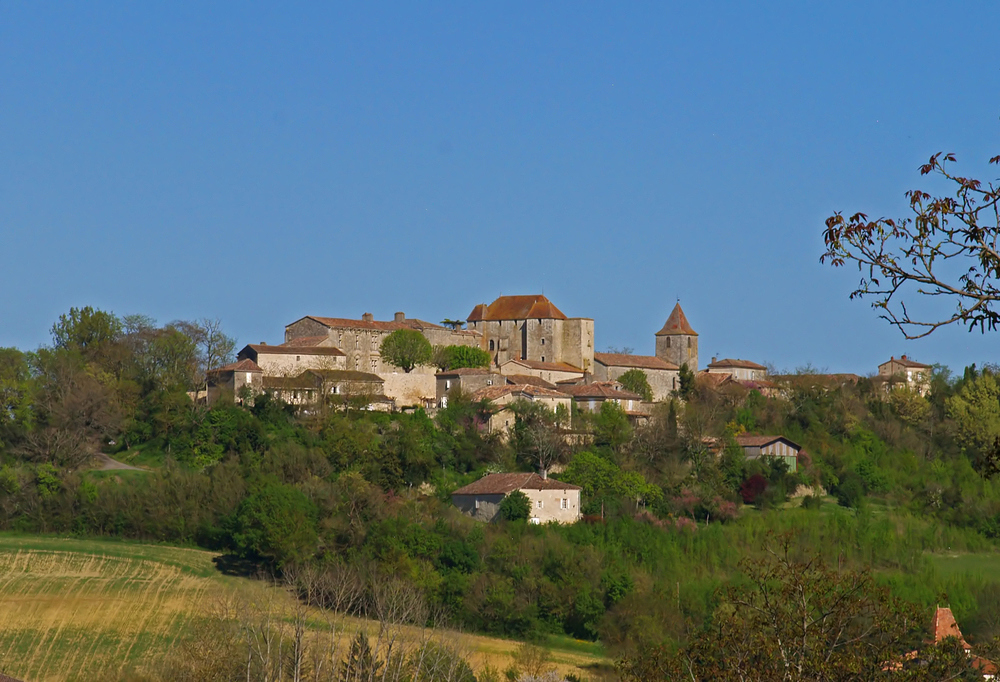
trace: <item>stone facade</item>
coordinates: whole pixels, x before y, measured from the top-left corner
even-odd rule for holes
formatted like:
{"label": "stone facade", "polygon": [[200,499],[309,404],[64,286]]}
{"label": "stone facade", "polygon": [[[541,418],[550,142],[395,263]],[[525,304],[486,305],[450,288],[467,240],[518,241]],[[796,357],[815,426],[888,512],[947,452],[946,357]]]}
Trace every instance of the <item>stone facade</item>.
{"label": "stone facade", "polygon": [[396,404],[384,394],[384,381],[378,375],[350,370],[321,370],[309,369],[296,376],[264,376],[263,381],[263,389],[289,404],[299,406],[309,406],[324,401],[334,405],[349,405],[353,402],[358,405],[381,410],[392,409]]}
{"label": "stone facade", "polygon": [[698,334],[692,329],[678,301],[661,330],[656,333],[656,356],[678,367],[686,364],[693,373],[698,371]]}
{"label": "stone facade", "polygon": [[617,381],[622,375],[631,370],[638,369],[644,373],[651,388],[653,401],[660,401],[667,400],[679,387],[679,366],[658,357],[611,353],[595,353],[594,378],[599,381]]}
{"label": "stone facade", "polygon": [[241,402],[240,394],[242,389],[247,386],[254,395],[260,393],[263,389],[263,371],[256,363],[248,359],[243,359],[236,362],[211,370],[207,372],[207,390],[205,396],[206,401],[211,404],[225,397],[227,400]]}
{"label": "stone facade", "polygon": [[900,384],[914,391],[923,397],[929,391],[932,366],[914,361],[904,354],[898,359],[893,356],[890,360],[878,366],[878,374],[880,378],[885,380],[887,389],[893,384]]}
{"label": "stone facade", "polygon": [[492,303],[477,305],[467,319],[468,331],[481,335],[481,347],[488,351],[498,367],[511,360],[564,363],[588,372],[592,371],[594,352],[594,320],[587,318],[568,318],[544,296],[540,295],[501,296]]}
{"label": "stone facade", "polygon": [[[457,330],[416,319],[407,319],[402,312],[396,314],[393,321],[376,321],[370,313],[365,313],[360,320],[309,316],[300,319],[286,326],[285,333],[286,345],[299,338],[326,337],[331,345],[345,353],[345,369],[371,372],[381,375],[397,372],[398,368],[382,360],[379,350],[383,340],[392,332],[401,329],[410,329],[422,333],[433,346],[462,345],[481,347],[481,335],[465,330]],[[411,373],[433,375],[436,370],[433,366],[416,367]]]}
{"label": "stone facade", "polygon": [[447,400],[449,395],[455,392],[460,392],[469,396],[479,390],[495,385],[499,386],[508,384],[505,377],[493,371],[483,368],[463,368],[441,372],[436,375],[436,399],[439,407],[447,407]]}
{"label": "stone facade", "polygon": [[505,385],[487,387],[473,393],[471,398],[475,401],[487,400],[499,409],[491,416],[487,425],[489,432],[498,432],[505,434],[515,423],[514,413],[506,407],[517,400],[524,400],[541,404],[554,413],[561,405],[567,416],[571,414],[572,396],[559,391],[532,385]]}
{"label": "stone facade", "polygon": [[425,373],[418,373],[415,369],[412,373],[397,372],[380,372],[379,376],[383,379],[385,395],[395,401],[398,407],[433,407],[436,403],[436,375]]}
{"label": "stone facade", "polygon": [[528,375],[540,378],[547,382],[554,384],[562,381],[583,379],[586,375],[581,369],[564,363],[539,362],[528,360],[508,360],[499,367],[502,375]]}
{"label": "stone facade", "polygon": [[489,522],[497,520],[500,505],[506,496],[518,489],[525,494],[531,505],[529,522],[538,524],[549,523],[574,523],[581,518],[581,487],[561,482],[532,473],[510,473],[506,474],[491,474],[452,493],[453,503],[463,512],[480,521]]}
{"label": "stone facade", "polygon": [[761,382],[766,380],[767,374],[767,368],[763,365],[751,361],[740,359],[728,359],[718,360],[713,357],[707,368],[708,372],[714,374],[727,374],[736,381],[743,382]]}
{"label": "stone facade", "polygon": [[347,370],[346,355],[338,348],[328,345],[312,345],[293,341],[279,345],[253,344],[245,346],[237,355],[238,360],[248,359],[253,361],[269,376],[297,376],[307,369],[326,370]]}

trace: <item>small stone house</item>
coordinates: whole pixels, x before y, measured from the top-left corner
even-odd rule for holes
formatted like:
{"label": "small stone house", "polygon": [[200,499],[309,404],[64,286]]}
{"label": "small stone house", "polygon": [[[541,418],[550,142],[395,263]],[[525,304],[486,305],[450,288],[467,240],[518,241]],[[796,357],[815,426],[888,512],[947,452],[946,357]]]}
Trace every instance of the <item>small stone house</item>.
{"label": "small stone house", "polygon": [[390,411],[394,405],[392,400],[384,395],[384,383],[382,378],[374,374],[349,370],[307,370],[296,377],[264,376],[262,389],[290,404],[298,406],[308,406],[324,400],[334,404],[348,404],[353,400],[373,410]]}
{"label": "small stone house", "polygon": [[923,397],[929,391],[932,366],[914,361],[904,354],[899,358],[891,357],[890,361],[878,365],[878,377],[886,382],[887,391],[892,385],[902,385],[914,391]]}
{"label": "small stone house", "polygon": [[763,457],[778,458],[784,460],[788,467],[788,472],[796,472],[798,456],[802,450],[800,446],[782,435],[759,435],[739,434],[735,439],[738,445],[743,449],[746,459],[751,460]]}
{"label": "small stone house", "polygon": [[763,365],[748,360],[738,359],[728,359],[718,360],[712,357],[712,361],[707,367],[708,373],[717,374],[727,374],[736,381],[743,382],[761,382],[766,380],[767,374],[767,368]]}
{"label": "small stone house", "polygon": [[638,394],[622,389],[619,384],[611,382],[595,382],[590,384],[570,385],[561,385],[559,390],[572,396],[578,409],[589,412],[600,412],[602,405],[609,401],[615,403],[632,418],[644,418],[648,417],[647,403],[643,403],[643,398]]}
{"label": "small stone house", "polygon": [[501,502],[511,493],[518,490],[526,495],[531,505],[529,521],[535,524],[551,523],[573,523],[581,519],[581,487],[558,481],[536,473],[499,473],[488,475],[451,493],[453,503],[464,513],[479,521],[490,522],[497,519]]}
{"label": "small stone house", "polygon": [[436,402],[439,407],[447,407],[448,397],[451,393],[458,391],[466,395],[470,395],[482,389],[496,385],[504,385],[508,383],[505,377],[494,371],[484,368],[460,368],[456,369],[438,372],[435,376],[436,382]]}
{"label": "small stone house", "polygon": [[548,382],[554,384],[562,381],[574,379],[581,379],[586,375],[583,370],[575,366],[560,362],[547,362],[527,360],[508,360],[500,365],[500,373],[506,375],[528,375],[535,376]]}
{"label": "small stone house", "polygon": [[497,410],[491,417],[487,426],[489,432],[505,432],[514,426],[515,420],[515,415],[509,408],[510,404],[520,400],[538,403],[555,412],[561,405],[565,410],[567,415],[571,414],[572,400],[571,396],[563,392],[532,385],[514,385],[492,386],[474,392],[471,397],[475,401],[488,400]]}
{"label": "small stone house", "polygon": [[329,344],[325,337],[312,337],[305,339],[298,339],[278,345],[260,344],[250,344],[241,349],[236,357],[240,360],[247,359],[256,363],[267,376],[297,376],[306,369],[329,370],[346,370],[346,354],[339,349]]}
{"label": "small stone house", "polygon": [[240,394],[245,386],[253,394],[259,394],[263,389],[263,371],[253,360],[245,359],[207,371],[207,389],[206,400],[210,405],[224,396],[229,400],[241,401]]}

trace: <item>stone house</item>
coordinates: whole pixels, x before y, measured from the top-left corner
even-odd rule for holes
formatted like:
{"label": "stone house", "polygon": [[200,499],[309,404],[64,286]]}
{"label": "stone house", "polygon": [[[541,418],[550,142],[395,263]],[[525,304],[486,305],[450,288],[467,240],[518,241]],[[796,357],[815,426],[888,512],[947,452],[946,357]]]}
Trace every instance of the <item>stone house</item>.
{"label": "stone house", "polygon": [[509,385],[492,386],[481,389],[472,394],[473,401],[488,400],[497,411],[491,416],[487,426],[489,432],[498,432],[505,433],[515,424],[515,415],[508,407],[513,403],[520,400],[538,403],[554,413],[561,405],[564,409],[567,416],[571,414],[572,397],[566,393],[533,385]]}
{"label": "stone house", "polygon": [[589,412],[600,412],[602,405],[606,402],[611,401],[621,407],[623,411],[631,417],[644,419],[648,417],[649,411],[641,396],[635,393],[622,389],[620,385],[612,382],[594,382],[589,384],[569,385],[561,385],[559,390],[572,396],[578,409]]}
{"label": "stone house", "polygon": [[735,439],[738,445],[743,449],[746,459],[751,460],[763,457],[780,458],[788,465],[788,471],[793,472],[797,471],[798,456],[802,450],[800,446],[782,435],[759,435],[739,434]]}
{"label": "stone house", "polygon": [[598,381],[617,381],[623,374],[634,369],[642,371],[645,375],[652,391],[653,401],[660,401],[668,399],[673,391],[679,389],[679,367],[672,363],[659,357],[612,353],[595,353],[594,378]]}
{"label": "stone house", "polygon": [[436,400],[439,407],[446,408],[449,394],[458,391],[466,395],[470,395],[482,389],[495,385],[499,386],[508,384],[507,378],[487,368],[460,368],[456,369],[438,372],[435,376],[436,384]]}
{"label": "stone house", "polygon": [[[382,360],[380,352],[381,342],[392,332],[402,329],[415,330],[424,335],[433,346],[466,345],[479,347],[481,338],[478,333],[446,327],[417,319],[408,319],[403,312],[397,312],[392,321],[376,321],[371,313],[364,313],[361,320],[312,316],[306,316],[286,326],[285,333],[286,344],[294,343],[298,338],[325,337],[330,345],[341,350],[345,355],[344,369],[376,373],[381,375],[398,372],[398,368]],[[416,367],[411,373],[434,375],[436,368],[431,366]]]}
{"label": "stone house", "polygon": [[263,389],[263,371],[252,359],[243,359],[233,363],[207,371],[207,388],[206,401],[211,404],[224,397],[228,400],[242,401],[240,397],[241,390],[245,387],[253,394],[259,394]]}
{"label": "stone house", "polygon": [[248,359],[256,363],[267,376],[298,376],[306,369],[329,370],[346,370],[346,354],[331,344],[327,337],[307,337],[276,345],[269,345],[265,343],[246,345],[237,355],[238,360]]}
{"label": "stone house", "polygon": [[393,401],[384,395],[384,379],[374,374],[349,370],[323,370],[309,369],[296,376],[263,376],[263,389],[291,405],[302,406],[314,405],[323,399],[335,405],[346,405],[354,401],[370,409],[389,411],[394,407]]}
{"label": "stone house", "polygon": [[453,502],[461,511],[477,520],[487,522],[497,520],[500,504],[508,495],[517,490],[525,494],[531,504],[530,523],[539,524],[552,522],[561,523],[573,523],[581,519],[581,488],[534,473],[500,473],[488,475],[451,493]]}
{"label": "stone house", "polygon": [[883,363],[878,366],[878,377],[885,382],[888,391],[892,385],[901,385],[923,396],[929,391],[932,366],[911,360],[904,354],[899,358],[891,357],[889,361]]}
{"label": "stone house", "polygon": [[763,365],[751,361],[740,359],[727,359],[718,360],[713,357],[711,362],[707,367],[707,372],[714,374],[727,374],[735,380],[740,382],[749,381],[765,381],[767,376],[767,368]]}
{"label": "stone house", "polygon": [[476,306],[467,318],[467,331],[481,335],[481,347],[489,352],[495,365],[500,367],[510,360],[563,363],[587,372],[592,371],[594,354],[594,321],[589,318],[569,318],[543,295],[521,295],[517,296],[501,296],[488,305],[484,303]]}
{"label": "stone house", "polygon": [[537,377],[551,384],[569,380],[582,380],[586,374],[582,369],[565,363],[557,362],[547,362],[511,359],[505,362],[499,366],[500,373],[506,376],[527,375]]}
{"label": "stone house", "polygon": [[664,360],[678,368],[685,364],[693,372],[698,372],[698,336],[689,323],[678,301],[663,326],[655,335],[656,339],[655,356]]}

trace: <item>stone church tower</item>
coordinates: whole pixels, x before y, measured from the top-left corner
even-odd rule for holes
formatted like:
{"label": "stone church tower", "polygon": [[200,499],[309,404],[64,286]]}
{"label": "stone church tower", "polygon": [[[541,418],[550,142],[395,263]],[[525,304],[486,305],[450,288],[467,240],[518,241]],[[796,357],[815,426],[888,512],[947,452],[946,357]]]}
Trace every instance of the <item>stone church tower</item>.
{"label": "stone church tower", "polygon": [[692,372],[698,372],[698,334],[692,329],[678,301],[661,330],[656,333],[656,356],[679,367],[685,363]]}

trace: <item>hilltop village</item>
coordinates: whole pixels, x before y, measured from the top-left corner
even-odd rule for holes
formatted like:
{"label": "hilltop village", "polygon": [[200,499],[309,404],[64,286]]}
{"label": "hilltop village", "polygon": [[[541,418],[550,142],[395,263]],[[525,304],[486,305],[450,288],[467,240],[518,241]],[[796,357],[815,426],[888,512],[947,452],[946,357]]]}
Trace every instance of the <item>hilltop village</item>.
{"label": "hilltop village", "polygon": [[[431,410],[446,406],[450,395],[456,392],[492,403],[497,408],[488,426],[492,430],[509,428],[513,420],[504,406],[518,400],[535,401],[554,411],[561,408],[597,411],[606,400],[616,403],[637,423],[647,418],[653,405],[678,393],[683,371],[716,391],[736,384],[771,395],[780,389],[763,365],[746,359],[714,358],[702,369],[699,356],[699,338],[678,301],[654,337],[653,355],[595,352],[595,326],[592,318],[569,317],[544,295],[515,295],[476,305],[465,320],[437,324],[396,313],[393,320],[379,321],[367,312],[358,319],[306,316],[287,325],[281,344],[249,344],[239,351],[236,362],[210,371],[206,397],[208,403],[224,398],[240,401],[266,391],[302,408],[333,396],[364,401],[365,408],[389,411],[417,407]],[[404,372],[380,353],[385,338],[401,329],[420,333],[433,347],[468,346],[489,353],[488,366],[451,369],[424,363]],[[904,384],[923,395],[927,390],[931,367],[902,356],[879,365],[877,379]],[[620,380],[628,374],[641,373],[649,390],[645,396],[627,388]],[[856,382],[860,377],[851,373],[826,376],[832,382]]]}

